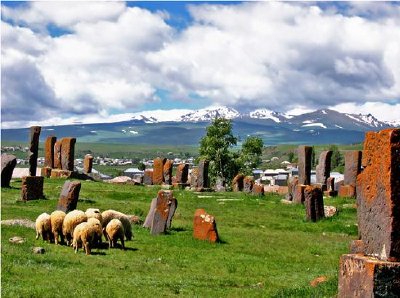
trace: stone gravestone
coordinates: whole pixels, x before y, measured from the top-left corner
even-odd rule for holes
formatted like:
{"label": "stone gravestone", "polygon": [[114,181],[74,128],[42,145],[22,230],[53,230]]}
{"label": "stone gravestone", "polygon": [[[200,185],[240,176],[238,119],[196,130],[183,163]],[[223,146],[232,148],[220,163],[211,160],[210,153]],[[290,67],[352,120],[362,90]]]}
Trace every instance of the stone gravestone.
{"label": "stone gravestone", "polygon": [[43,191],[44,177],[38,176],[23,176],[22,178],[21,193],[21,200],[26,201],[31,200],[42,199],[44,196]]}
{"label": "stone gravestone", "polygon": [[68,138],[64,138],[60,141],[62,142],[61,147],[61,166],[62,170],[73,171],[74,171],[74,151],[76,140],[76,138],[66,137]]}
{"label": "stone gravestone", "polygon": [[151,169],[146,169],[144,172],[143,180],[143,184],[148,185],[152,185],[153,183],[153,170]]}
{"label": "stone gravestone", "polygon": [[54,161],[53,168],[58,169],[62,169],[61,158],[61,148],[62,144],[61,140],[59,140],[55,142],[54,147]]}
{"label": "stone gravestone", "polygon": [[349,151],[346,151],[344,156],[345,156],[344,184],[344,185],[340,186],[339,191],[339,196],[346,197],[356,197],[356,184],[357,176],[361,171],[361,164],[362,152],[357,150],[353,150]]}
{"label": "stone gravestone", "polygon": [[247,193],[251,193],[253,188],[254,182],[254,178],[251,176],[246,176],[245,178],[244,176],[243,183],[243,191]]}
{"label": "stone gravestone", "polygon": [[337,195],[337,191],[335,191],[335,178],[333,177],[329,177],[327,180],[326,185],[327,189],[328,190],[324,191],[324,195],[328,197],[335,197]]}
{"label": "stone gravestone", "polygon": [[182,184],[186,184],[188,181],[188,177],[189,165],[187,164],[179,164],[177,167],[176,172],[175,183]]}
{"label": "stone gravestone", "polygon": [[327,180],[330,176],[331,166],[331,161],[332,151],[322,151],[319,157],[319,161],[317,166],[316,167],[316,183],[320,184],[322,185],[322,189],[323,191],[327,190]]}
{"label": "stone gravestone", "polygon": [[312,152],[312,147],[308,146],[299,146],[298,149],[298,164],[299,180],[299,184],[306,185],[310,185],[311,170]]}
{"label": "stone gravestone", "polygon": [[170,185],[172,184],[172,176],[173,164],[173,160],[167,159],[164,164],[163,169],[163,180],[165,184]]}
{"label": "stone gravestone", "polygon": [[194,220],[193,237],[200,240],[207,240],[211,242],[218,242],[219,240],[216,224],[214,216],[207,214],[205,210],[203,209],[198,209],[195,211]]}
{"label": "stone gravestone", "polygon": [[197,167],[193,167],[195,168],[192,168],[192,170],[190,174],[190,184],[191,188],[196,189],[198,185],[198,183],[199,169]]}
{"label": "stone gravestone", "polygon": [[287,192],[286,199],[289,201],[293,201],[294,199],[295,192],[296,190],[296,186],[297,186],[299,181],[297,176],[292,176],[294,177],[289,178],[288,185],[288,194]]}
{"label": "stone gravestone", "polygon": [[316,186],[306,186],[304,190],[304,201],[306,212],[306,220],[315,222],[323,218],[324,218],[324,207],[322,189]]}
{"label": "stone gravestone", "polygon": [[308,185],[302,185],[298,184],[294,186],[293,201],[295,203],[299,204],[303,204],[305,200],[305,198],[304,191],[307,186]]}
{"label": "stone gravestone", "polygon": [[55,136],[48,136],[45,141],[44,145],[45,157],[44,163],[44,167],[54,168],[54,148],[56,141],[57,140]]}
{"label": "stone gravestone", "polygon": [[60,210],[65,212],[66,213],[71,212],[69,211],[75,210],[78,202],[79,194],[81,187],[81,183],[77,181],[65,181],[60,196],[57,207],[57,210]]}
{"label": "stone gravestone", "polygon": [[16,165],[17,161],[16,157],[13,155],[5,154],[1,154],[1,187],[10,187],[10,183],[14,169]]}
{"label": "stone gravestone", "polygon": [[177,200],[173,196],[173,192],[166,190],[160,190],[157,195],[157,198],[152,200],[149,212],[145,220],[143,227],[150,228],[151,230],[151,234],[154,235],[164,233],[170,228],[173,216],[177,207]]}
{"label": "stone gravestone", "polygon": [[165,158],[161,158],[157,157],[159,158],[155,158],[153,164],[153,177],[152,181],[154,185],[161,185],[164,181],[164,174],[163,170],[166,160]]}
{"label": "stone gravestone", "polygon": [[255,195],[260,196],[264,196],[264,186],[260,184],[254,184],[252,190],[252,194]]}
{"label": "stone gravestone", "polygon": [[198,172],[197,187],[200,191],[201,190],[209,188],[208,170],[209,166],[209,161],[207,160],[200,160],[198,167]]}
{"label": "stone gravestone", "polygon": [[29,166],[30,164],[29,171],[29,175],[32,176],[36,176],[37,164],[38,153],[39,143],[39,138],[41,130],[41,126],[32,126],[30,129],[30,136],[29,151],[28,155],[29,159]]}
{"label": "stone gravestone", "polygon": [[239,192],[243,190],[243,185],[244,175],[242,174],[237,174],[234,178],[232,182],[232,190],[235,192]]}
{"label": "stone gravestone", "polygon": [[339,290],[338,297],[397,297],[400,292],[400,187],[399,179],[400,175],[400,129],[389,129],[378,132],[366,132],[362,162],[365,170],[357,176],[357,210],[359,234],[361,238],[355,246],[359,254],[352,254],[342,255],[340,260],[339,283]]}
{"label": "stone gravestone", "polygon": [[87,174],[88,174],[92,173],[93,161],[93,156],[89,154],[86,154],[84,158],[84,163],[83,172]]}

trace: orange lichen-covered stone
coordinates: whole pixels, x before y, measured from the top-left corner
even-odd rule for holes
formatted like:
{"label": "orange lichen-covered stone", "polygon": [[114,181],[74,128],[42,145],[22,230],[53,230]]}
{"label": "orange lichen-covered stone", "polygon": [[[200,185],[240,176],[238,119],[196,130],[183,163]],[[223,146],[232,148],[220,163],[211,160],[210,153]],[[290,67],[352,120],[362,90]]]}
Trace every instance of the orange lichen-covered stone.
{"label": "orange lichen-covered stone", "polygon": [[311,180],[310,181],[311,175],[311,171],[312,151],[312,147],[308,146],[299,146],[297,151],[298,153],[298,159],[299,183],[305,185],[309,185]]}
{"label": "orange lichen-covered stone", "polygon": [[172,174],[173,164],[173,160],[167,159],[164,164],[163,167],[163,180],[165,184],[170,185],[172,184]]}
{"label": "orange lichen-covered stone", "polygon": [[346,151],[344,155],[345,159],[344,180],[344,185],[349,185],[356,186],[357,175],[360,173],[361,169],[361,164],[362,152],[358,150],[349,150],[351,151]]}
{"label": "orange lichen-covered stone", "polygon": [[366,134],[363,163],[365,167],[363,171],[357,178],[357,196],[358,212],[357,210],[359,233],[365,247],[365,254],[376,256],[382,260],[400,261],[400,160],[400,129],[387,129],[374,133],[370,132]]}
{"label": "orange lichen-covered stone", "polygon": [[214,216],[207,214],[205,210],[203,209],[198,209],[195,211],[194,220],[194,228],[193,237],[200,240],[207,240],[211,242],[218,242],[219,240],[216,224]]}
{"label": "orange lichen-covered stone", "polygon": [[93,156],[89,154],[86,154],[84,158],[84,165],[83,169],[84,173],[86,173],[88,174],[92,172],[93,162]]}
{"label": "orange lichen-covered stone", "polygon": [[54,166],[54,146],[56,142],[56,137],[54,136],[48,136],[45,141],[44,146],[44,151],[45,156],[44,165],[46,167],[53,168]]}
{"label": "orange lichen-covered stone", "polygon": [[342,185],[339,187],[339,191],[338,193],[340,197],[346,197],[351,198],[356,196],[356,187],[353,185]]}
{"label": "orange lichen-covered stone", "polygon": [[237,174],[234,178],[232,182],[232,189],[234,192],[238,192],[243,190],[243,183],[244,175],[242,174]]}
{"label": "orange lichen-covered stone", "polygon": [[55,142],[54,147],[54,159],[53,168],[58,169],[62,169],[61,158],[61,148],[62,144],[61,140],[59,140]]}
{"label": "orange lichen-covered stone", "polygon": [[254,184],[252,189],[252,193],[253,195],[264,196],[264,185],[256,184]]}
{"label": "orange lichen-covered stone", "polygon": [[343,298],[357,297],[361,298],[368,297],[397,297],[400,292],[400,262],[392,262],[382,261],[375,258],[356,254],[341,255],[340,261],[339,278],[338,297]]}
{"label": "orange lichen-covered stone", "polygon": [[176,178],[174,182],[179,184],[182,183],[187,183],[188,181],[188,175],[189,165],[187,164],[180,164],[177,166],[176,173]]}
{"label": "orange lichen-covered stone", "polygon": [[298,184],[294,186],[293,201],[295,203],[301,204],[305,202],[304,192],[306,185],[304,185]]}
{"label": "orange lichen-covered stone", "polygon": [[161,185],[164,181],[164,173],[163,171],[166,160],[165,158],[161,158],[157,157],[159,158],[155,158],[153,164],[153,177],[152,181],[154,185]]}
{"label": "orange lichen-covered stone", "polygon": [[151,234],[156,235],[164,232],[170,228],[173,216],[177,207],[177,200],[173,196],[173,192],[169,190],[160,190],[158,193],[157,198],[154,198],[155,202],[152,201],[150,210],[148,215],[145,221],[145,227],[150,227],[146,224],[150,223]]}

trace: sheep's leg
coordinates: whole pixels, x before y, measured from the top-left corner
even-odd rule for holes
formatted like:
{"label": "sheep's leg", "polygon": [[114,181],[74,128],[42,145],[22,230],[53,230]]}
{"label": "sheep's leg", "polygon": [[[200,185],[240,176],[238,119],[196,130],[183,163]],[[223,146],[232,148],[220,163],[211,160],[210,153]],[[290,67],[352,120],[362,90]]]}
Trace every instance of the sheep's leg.
{"label": "sheep's leg", "polygon": [[56,231],[54,231],[53,235],[55,244],[58,245],[59,241],[58,243],[58,232]]}
{"label": "sheep's leg", "polygon": [[40,236],[40,235],[39,231],[36,231],[36,240],[38,240]]}
{"label": "sheep's leg", "polygon": [[126,249],[125,246],[124,242],[124,238],[123,235],[120,239],[121,241],[122,249],[125,250]]}
{"label": "sheep's leg", "polygon": [[89,242],[85,242],[84,244],[86,255],[90,255],[91,253]]}

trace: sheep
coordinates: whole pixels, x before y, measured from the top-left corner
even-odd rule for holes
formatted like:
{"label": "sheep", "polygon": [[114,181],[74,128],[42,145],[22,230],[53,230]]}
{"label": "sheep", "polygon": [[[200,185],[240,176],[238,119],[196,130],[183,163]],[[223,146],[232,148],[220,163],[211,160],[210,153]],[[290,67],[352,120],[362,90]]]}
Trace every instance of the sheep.
{"label": "sheep", "polygon": [[95,232],[93,242],[94,245],[100,244],[102,240],[102,225],[100,221],[96,218],[88,218],[87,223],[92,226]]}
{"label": "sheep", "polygon": [[91,254],[91,247],[96,238],[97,237],[101,236],[102,230],[100,221],[94,218],[90,218],[87,222],[83,222],[77,225],[74,230],[73,235],[73,242],[72,240],[73,247],[76,254],[81,244],[84,249],[87,256]]}
{"label": "sheep", "polygon": [[79,210],[73,210],[66,215],[64,219],[63,226],[62,231],[63,229],[63,234],[66,240],[68,246],[72,245],[71,244],[71,241],[73,237],[73,233],[76,226],[81,223],[87,221],[87,217],[85,213],[83,211]]}
{"label": "sheep", "polygon": [[112,219],[107,225],[105,229],[105,233],[107,238],[109,242],[109,248],[114,247],[116,247],[116,242],[117,244],[118,239],[120,239],[122,247],[125,251],[124,238],[125,233],[124,228],[122,222],[118,219]]}
{"label": "sheep", "polygon": [[36,231],[36,239],[37,241],[41,235],[44,241],[46,240],[50,242],[52,238],[52,234],[50,215],[47,213],[41,213],[37,218],[35,223]]}
{"label": "sheep", "polygon": [[60,236],[61,242],[62,244],[64,242],[64,238],[62,229],[63,227],[63,222],[66,215],[66,213],[62,211],[58,210],[55,211],[50,214],[51,226],[51,231],[53,234],[56,246],[59,242],[58,239],[60,238],[57,236]]}
{"label": "sheep", "polygon": [[[123,226],[125,233],[126,240],[131,240],[133,236],[132,231],[131,223],[127,215],[123,214],[123,213],[113,210],[107,210],[102,213],[102,220],[103,218],[102,224],[103,228],[106,228],[107,224],[113,219],[119,219],[121,222]],[[106,237],[107,237],[105,233],[104,235]]]}
{"label": "sheep", "polygon": [[89,208],[85,211],[85,215],[86,214],[88,219],[91,218],[97,218],[101,223],[102,221],[102,215],[99,209],[95,208]]}

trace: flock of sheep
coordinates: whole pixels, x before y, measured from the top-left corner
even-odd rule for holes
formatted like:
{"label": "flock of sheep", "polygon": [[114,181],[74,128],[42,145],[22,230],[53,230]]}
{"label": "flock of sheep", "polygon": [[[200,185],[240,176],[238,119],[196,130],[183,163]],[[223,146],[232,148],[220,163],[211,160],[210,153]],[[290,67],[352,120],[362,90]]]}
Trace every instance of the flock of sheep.
{"label": "flock of sheep", "polygon": [[63,211],[57,210],[50,214],[46,213],[39,215],[35,222],[36,230],[36,239],[42,236],[43,240],[50,242],[54,240],[55,244],[63,243],[65,241],[68,246],[73,246],[76,254],[77,250],[82,246],[86,254],[89,255],[92,247],[101,243],[102,234],[108,240],[109,248],[114,247],[119,239],[123,249],[125,249],[124,238],[130,241],[133,237],[131,223],[128,216],[120,212],[113,210],[108,210],[101,213],[99,209],[89,208],[84,212],[80,210],[73,210],[67,214]]}

